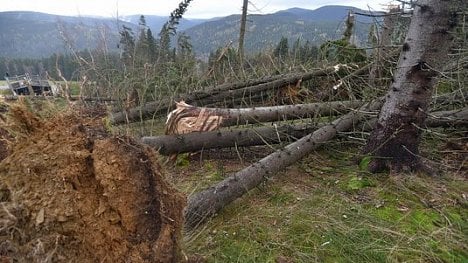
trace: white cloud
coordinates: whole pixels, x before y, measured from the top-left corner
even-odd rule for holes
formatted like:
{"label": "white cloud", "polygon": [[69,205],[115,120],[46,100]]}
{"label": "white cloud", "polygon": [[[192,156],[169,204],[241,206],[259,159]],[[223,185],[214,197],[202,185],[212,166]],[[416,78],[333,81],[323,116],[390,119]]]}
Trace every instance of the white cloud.
{"label": "white cloud", "polygon": [[[49,0],[45,1],[37,0],[12,0],[4,1],[0,6],[0,11],[13,11],[24,10],[66,15],[89,15],[115,17],[118,12],[119,15],[142,14],[169,15],[170,12],[176,8],[181,0]],[[324,5],[343,5],[354,6],[365,10],[369,4],[373,9],[382,10],[384,6],[390,0],[337,0],[333,1],[319,0],[315,1],[307,0],[251,0],[252,5],[248,8],[250,13],[270,13],[294,7],[299,7],[309,9],[315,9]],[[242,0],[193,0],[188,9],[186,17],[192,17],[205,18],[222,16],[241,13]]]}

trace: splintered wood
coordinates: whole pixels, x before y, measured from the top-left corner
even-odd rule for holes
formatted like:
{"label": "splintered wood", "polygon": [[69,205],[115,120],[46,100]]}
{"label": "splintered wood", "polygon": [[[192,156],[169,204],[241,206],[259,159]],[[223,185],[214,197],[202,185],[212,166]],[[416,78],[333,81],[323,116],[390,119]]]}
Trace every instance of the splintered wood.
{"label": "splintered wood", "polygon": [[201,108],[198,114],[195,114],[198,108],[188,104],[183,101],[179,101],[181,102],[176,102],[176,109],[169,113],[168,118],[166,122],[166,129],[165,133],[168,135],[173,134],[184,134],[193,132],[208,131],[212,131],[218,129],[223,120],[223,116],[212,114],[214,113],[209,111],[205,108]]}

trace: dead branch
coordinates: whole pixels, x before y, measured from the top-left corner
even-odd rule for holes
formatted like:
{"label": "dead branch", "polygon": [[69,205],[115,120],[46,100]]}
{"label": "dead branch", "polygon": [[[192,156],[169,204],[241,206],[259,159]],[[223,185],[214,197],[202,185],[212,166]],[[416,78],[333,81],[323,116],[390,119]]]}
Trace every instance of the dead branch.
{"label": "dead branch", "polygon": [[[211,90],[195,92],[194,93],[182,95],[175,99],[184,101],[198,106],[202,106],[222,101],[226,99],[236,99],[240,97],[246,97],[257,94],[260,92],[268,90],[277,89],[288,85],[297,83],[300,80],[304,81],[309,80],[315,77],[324,76],[331,74],[339,70],[340,66],[330,67],[323,69],[305,73],[284,75],[284,77],[267,82],[260,81],[258,84],[248,86],[244,86],[247,84],[238,84],[234,86],[227,85],[223,87],[218,87]],[[127,111],[116,112],[109,115],[110,124],[121,124],[126,122],[127,120],[131,122],[138,120],[141,118],[146,119],[162,113],[167,113],[171,108],[174,97],[156,102],[151,102],[139,107],[132,108]],[[249,83],[254,83],[257,81],[253,81]],[[224,88],[229,88],[225,90]]]}

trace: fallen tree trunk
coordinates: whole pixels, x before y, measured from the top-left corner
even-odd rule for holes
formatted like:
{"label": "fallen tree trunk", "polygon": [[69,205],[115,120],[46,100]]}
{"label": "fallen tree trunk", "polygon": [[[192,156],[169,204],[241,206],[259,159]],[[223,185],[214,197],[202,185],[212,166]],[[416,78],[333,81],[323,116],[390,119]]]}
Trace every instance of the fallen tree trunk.
{"label": "fallen tree trunk", "polygon": [[453,92],[440,95],[432,97],[432,101],[431,108],[437,108],[438,106],[445,105],[454,105],[458,104],[465,105],[468,99],[468,90],[458,90]]}
{"label": "fallen tree trunk", "polygon": [[197,227],[201,223],[208,218],[214,215],[224,207],[264,181],[267,177],[275,175],[279,171],[289,166],[308,154],[314,149],[331,139],[339,132],[346,131],[352,128],[354,124],[360,121],[363,117],[362,111],[377,110],[383,104],[379,101],[367,104],[358,111],[353,111],[322,127],[314,132],[303,137],[297,141],[283,148],[240,171],[230,176],[217,184],[190,197],[188,201],[188,206],[185,212],[186,225],[189,229]]}
{"label": "fallen tree trunk", "polygon": [[242,108],[238,109],[210,108],[198,107],[182,103],[178,103],[178,109],[172,112],[168,121],[169,125],[177,125],[177,122],[184,118],[197,118],[202,115],[207,116],[220,116],[220,120],[219,127],[227,127],[235,125],[240,125],[263,122],[270,122],[303,118],[308,118],[316,116],[331,116],[348,111],[362,106],[365,103],[361,101],[334,101],[332,102],[288,105],[267,107]]}
{"label": "fallen tree trunk", "polygon": [[[289,125],[266,127],[260,127],[203,132],[198,132],[179,135],[166,135],[151,137],[144,137],[141,139],[142,143],[146,144],[159,151],[160,154],[166,155],[218,148],[239,147],[244,147],[261,145],[282,143],[300,138],[312,132],[319,127],[324,125],[301,124],[296,125]],[[468,125],[468,106],[460,110],[442,111],[428,114],[425,127],[442,127]],[[363,131],[370,131],[375,125],[377,119],[372,119],[361,126],[358,130]]]}
{"label": "fallen tree trunk", "polygon": [[237,98],[251,95],[255,95],[262,91],[273,89],[277,89],[291,84],[296,83],[300,80],[305,81],[320,76],[325,76],[334,73],[340,68],[337,66],[311,72],[298,74],[289,74],[277,79],[272,79],[271,81],[265,82],[262,80],[248,82],[249,86],[241,84],[230,86],[220,87],[205,91],[200,91],[189,94],[182,95],[175,98],[162,99],[161,101],[148,103],[139,107],[132,108],[127,111],[116,112],[109,115],[109,120],[111,124],[120,124],[148,118],[158,114],[167,112],[172,106],[172,102],[175,100],[184,100],[185,102],[193,104],[197,106],[202,106],[218,102],[230,98]]}
{"label": "fallen tree trunk", "polygon": [[426,118],[425,125],[427,127],[438,127],[457,126],[468,125],[468,106],[458,110],[446,111],[440,111],[428,114]]}
{"label": "fallen tree trunk", "polygon": [[182,94],[181,99],[190,100],[195,100],[200,99],[229,90],[233,90],[257,85],[274,81],[279,79],[288,78],[294,74],[283,74],[281,75],[277,75],[265,77],[258,79],[249,80],[242,82],[231,83],[227,83],[215,86],[206,90],[196,91],[189,94],[183,95]]}
{"label": "fallen tree trunk", "polygon": [[160,154],[167,155],[178,153],[193,152],[205,149],[236,147],[241,147],[270,144],[276,144],[287,141],[294,140],[312,132],[316,129],[316,126],[310,125],[285,125],[278,127],[258,127],[247,129],[235,129],[224,131],[215,131],[196,133],[198,132],[179,135],[165,135],[154,137],[144,137],[141,139],[142,143],[146,144],[158,150]]}
{"label": "fallen tree trunk", "polygon": [[231,98],[247,97],[258,94],[260,92],[267,90],[273,90],[281,88],[290,85],[295,84],[299,81],[306,81],[316,77],[329,75],[339,70],[339,66],[335,67],[328,67],[328,68],[311,72],[302,74],[296,74],[288,76],[284,78],[272,81],[273,82],[264,83],[239,89],[228,90],[208,97],[204,99],[196,101],[195,105],[200,106],[207,104],[216,102]]}

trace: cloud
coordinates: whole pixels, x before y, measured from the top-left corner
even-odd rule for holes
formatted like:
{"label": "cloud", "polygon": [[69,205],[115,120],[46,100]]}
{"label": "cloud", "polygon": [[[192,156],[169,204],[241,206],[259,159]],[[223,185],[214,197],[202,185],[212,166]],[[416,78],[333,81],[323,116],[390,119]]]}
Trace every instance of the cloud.
{"label": "cloud", "polygon": [[[23,10],[43,12],[64,15],[94,15],[114,17],[118,14],[121,15],[140,14],[151,15],[151,14],[168,16],[172,10],[176,8],[181,0],[73,0],[49,0],[45,1],[33,0],[14,0],[12,1],[5,1],[0,6],[0,11],[14,11]],[[388,0],[343,0],[339,1],[319,0],[314,1],[308,0],[250,0],[251,4],[249,7],[249,13],[270,13],[294,7],[299,7],[309,9],[315,9],[324,5],[346,5],[366,9],[368,2],[375,9],[381,10],[384,3],[388,3]],[[242,1],[238,0],[195,0],[190,4],[186,17],[191,17],[206,18],[224,16],[232,14],[239,14],[241,11]]]}

